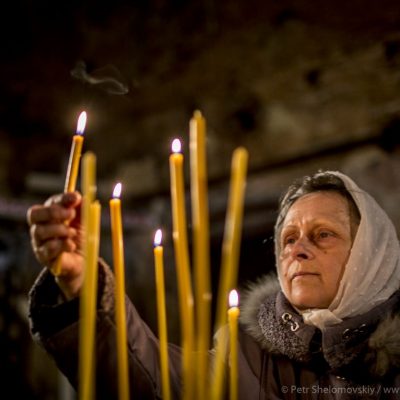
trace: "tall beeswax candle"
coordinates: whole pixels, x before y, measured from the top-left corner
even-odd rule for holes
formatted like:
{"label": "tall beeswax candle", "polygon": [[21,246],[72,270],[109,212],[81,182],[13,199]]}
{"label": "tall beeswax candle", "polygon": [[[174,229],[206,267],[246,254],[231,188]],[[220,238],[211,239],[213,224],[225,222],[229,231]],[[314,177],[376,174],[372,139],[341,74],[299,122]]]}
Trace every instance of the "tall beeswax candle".
{"label": "tall beeswax candle", "polygon": [[116,329],[117,353],[117,366],[118,382],[119,400],[129,400],[128,358],[127,330],[126,321],[125,296],[125,270],[124,255],[123,232],[122,221],[121,202],[120,198],[122,187],[121,182],[115,185],[113,193],[113,198],[109,201],[111,225],[114,270],[115,278],[115,307]]}
{"label": "tall beeswax candle", "polygon": [[161,245],[162,237],[162,232],[159,228],[156,232],[154,239],[154,251],[155,273],[157,300],[158,329],[159,337],[161,378],[162,390],[162,398],[165,400],[170,400],[171,398],[169,373],[168,358],[168,337],[167,330],[166,307],[164,273],[163,250],[163,246]]}
{"label": "tall beeswax candle", "polygon": [[177,272],[178,286],[178,292],[180,307],[180,313],[182,352],[183,400],[192,400],[194,391],[194,365],[193,361],[194,353],[194,322],[193,297],[191,284],[188,246],[186,229],[185,194],[184,188],[183,165],[183,156],[181,153],[181,145],[179,140],[175,139],[172,144],[172,153],[170,157],[171,193],[173,225],[173,237]]}
{"label": "tall beeswax candle", "polygon": [[[76,133],[73,137],[67,170],[65,183],[64,188],[64,192],[72,192],[75,190],[79,167],[80,160],[84,137],[83,135],[85,128],[87,119],[87,115],[85,111],[82,111],[78,119]],[[62,255],[60,255],[53,264],[50,269],[54,276],[59,276],[61,272],[61,259]]]}
{"label": "tall beeswax candle", "polygon": [[209,370],[208,359],[208,352],[210,345],[210,313],[211,301],[209,245],[209,220],[207,186],[206,147],[205,120],[200,111],[196,111],[190,121],[190,160],[191,182],[192,223],[193,239],[193,256],[195,289],[197,345],[196,352],[196,392],[199,399],[209,399],[208,391],[210,386],[207,383]]}

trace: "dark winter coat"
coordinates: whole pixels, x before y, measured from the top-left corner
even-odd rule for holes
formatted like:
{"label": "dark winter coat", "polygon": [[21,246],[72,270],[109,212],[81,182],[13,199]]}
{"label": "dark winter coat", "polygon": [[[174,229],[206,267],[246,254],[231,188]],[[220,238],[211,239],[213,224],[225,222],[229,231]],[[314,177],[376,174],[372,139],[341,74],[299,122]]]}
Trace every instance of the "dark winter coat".
{"label": "dark winter coat", "polygon": [[[241,305],[241,321],[239,337],[239,398],[244,400],[261,399],[400,399],[400,291],[365,315],[346,320],[323,331],[303,323],[301,318],[288,302],[280,290],[274,278],[267,278],[249,288]],[[60,294],[54,278],[45,270],[40,276],[30,292],[30,316],[32,333],[54,359],[60,369],[76,388],[78,369],[78,325],[79,305],[77,299],[67,302],[60,301]],[[140,317],[131,302],[127,298],[128,350],[132,399],[161,399],[158,347],[157,339]],[[117,399],[115,326],[114,319],[114,282],[112,274],[108,267],[101,263],[99,278],[99,291],[97,321],[96,367],[97,375],[96,399]],[[171,345],[169,349],[171,381],[174,398],[180,399],[180,352],[177,346]]]}
{"label": "dark winter coat", "polygon": [[[303,323],[301,317],[293,308],[279,289],[276,280],[267,277],[249,289],[246,300],[242,307],[242,316],[241,320],[243,328],[241,350],[241,368],[239,385],[244,399],[246,391],[251,399],[400,399],[400,290],[384,303],[372,309],[366,314],[346,320],[339,324],[327,328],[322,332],[317,328]],[[250,370],[254,378],[253,384],[246,384],[249,380]]]}

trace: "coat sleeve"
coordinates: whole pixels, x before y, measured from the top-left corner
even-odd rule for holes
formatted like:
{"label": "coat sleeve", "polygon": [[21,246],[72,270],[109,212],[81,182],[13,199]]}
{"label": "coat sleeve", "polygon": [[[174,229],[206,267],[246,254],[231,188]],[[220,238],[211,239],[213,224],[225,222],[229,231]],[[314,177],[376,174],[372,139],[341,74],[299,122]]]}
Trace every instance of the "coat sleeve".
{"label": "coat sleeve", "polygon": [[[45,269],[38,277],[29,294],[29,315],[31,330],[34,339],[39,342],[55,361],[57,366],[76,389],[78,385],[78,366],[79,298],[66,302],[59,301],[61,294],[52,275]],[[95,358],[96,380],[96,399],[118,398],[117,381],[117,362],[114,290],[114,279],[111,270],[104,262],[100,260],[99,271],[98,298],[96,320],[96,351]],[[126,301],[129,375],[131,398],[150,399],[161,399],[161,380],[159,362],[159,342],[153,333],[141,318],[131,301],[126,296]],[[180,348],[170,343],[169,348],[169,367],[171,383],[172,398],[176,399],[180,398],[180,357]]]}

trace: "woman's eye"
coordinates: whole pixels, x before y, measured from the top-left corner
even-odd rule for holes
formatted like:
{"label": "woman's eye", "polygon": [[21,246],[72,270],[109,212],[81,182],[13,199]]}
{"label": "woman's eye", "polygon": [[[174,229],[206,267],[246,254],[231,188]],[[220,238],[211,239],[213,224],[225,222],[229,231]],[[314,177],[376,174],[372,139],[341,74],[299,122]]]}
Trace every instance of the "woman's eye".
{"label": "woman's eye", "polygon": [[327,231],[322,231],[318,233],[318,237],[321,239],[324,239],[329,237],[332,236],[332,233]]}
{"label": "woman's eye", "polygon": [[286,245],[290,244],[294,244],[296,240],[294,237],[287,237],[286,239],[285,237],[284,244]]}

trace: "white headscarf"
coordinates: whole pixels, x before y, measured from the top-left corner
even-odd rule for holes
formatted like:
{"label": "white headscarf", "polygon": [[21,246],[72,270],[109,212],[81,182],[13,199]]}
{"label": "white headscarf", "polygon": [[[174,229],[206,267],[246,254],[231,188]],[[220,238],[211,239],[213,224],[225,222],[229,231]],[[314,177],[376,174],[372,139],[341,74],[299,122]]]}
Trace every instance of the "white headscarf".
{"label": "white headscarf", "polygon": [[361,189],[348,177],[340,172],[332,171],[325,172],[340,178],[354,200],[360,212],[361,219],[343,275],[336,295],[332,302],[327,309],[312,309],[302,312],[304,322],[318,327],[322,329],[326,326],[332,325],[342,322],[342,319],[360,315],[388,299],[400,286],[400,248],[395,228],[385,212],[370,195]]}

